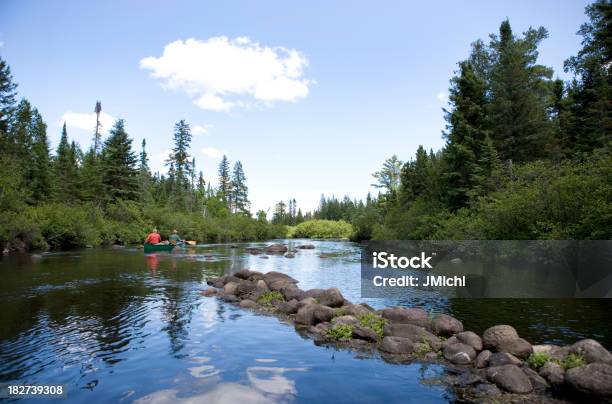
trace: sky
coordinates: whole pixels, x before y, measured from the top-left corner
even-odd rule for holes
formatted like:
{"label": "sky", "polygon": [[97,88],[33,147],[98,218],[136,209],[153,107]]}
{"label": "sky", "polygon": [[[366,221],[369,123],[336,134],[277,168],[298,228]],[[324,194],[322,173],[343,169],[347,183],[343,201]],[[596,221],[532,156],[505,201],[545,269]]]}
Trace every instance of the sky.
{"label": "sky", "polygon": [[411,159],[419,145],[436,150],[443,146],[444,112],[450,79],[459,62],[468,56],[471,42],[497,31],[502,20],[508,18],[516,34],[537,26],[547,27],[550,36],[541,44],[539,62],[555,69],[555,75],[568,80],[562,62],[580,49],[579,25],[584,22],[586,1],[332,1],[289,2],[285,1],[53,1],[7,0],[0,2],[0,56],[9,63],[20,94],[38,108],[47,123],[51,148],[57,146],[63,121],[67,122],[69,136],[86,149],[91,145],[96,100],[102,101],[102,121],[105,135],[117,118],[122,118],[137,150],[145,137],[152,170],[164,172],[175,123],[184,118],[191,126],[193,135],[191,152],[206,180],[216,186],[217,166],[224,153],[232,164],[240,159],[245,170],[253,212],[262,209],[271,213],[276,202],[294,197],[303,211],[316,209],[321,194],[362,198],[372,189],[372,174],[394,153],[403,161]]}

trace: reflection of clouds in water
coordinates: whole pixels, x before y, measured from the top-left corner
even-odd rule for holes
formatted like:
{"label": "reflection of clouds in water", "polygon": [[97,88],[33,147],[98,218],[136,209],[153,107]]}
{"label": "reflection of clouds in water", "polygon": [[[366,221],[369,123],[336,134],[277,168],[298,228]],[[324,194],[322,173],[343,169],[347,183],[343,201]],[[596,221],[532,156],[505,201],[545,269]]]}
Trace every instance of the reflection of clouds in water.
{"label": "reflection of clouds in water", "polygon": [[263,358],[259,359],[255,359],[256,362],[267,363],[277,362],[277,360],[275,359],[270,359]]}
{"label": "reflection of clouds in water", "polygon": [[[265,367],[261,366],[247,368],[247,374],[250,386],[234,383],[221,383],[209,391],[187,397],[180,397],[181,393],[178,389],[168,389],[149,394],[135,401],[135,403],[146,403],[159,404],[163,403],[190,404],[200,403],[223,404],[229,403],[252,404],[285,403],[293,401],[297,393],[294,381],[284,376],[285,371],[306,371],[306,368],[293,368]],[[209,377],[220,373],[211,366],[205,365],[194,367],[189,369],[193,377],[198,378]],[[263,361],[274,361],[274,359],[263,359]],[[195,386],[190,385],[190,390]]]}
{"label": "reflection of clouds in water", "polygon": [[218,304],[217,299],[203,299],[202,302],[202,310],[201,310],[203,318],[203,322],[204,328],[209,329],[214,327],[218,323],[217,318]]}
{"label": "reflection of clouds in water", "polygon": [[288,371],[305,371],[305,368],[288,368],[266,367],[251,367],[247,369],[247,374],[250,382],[253,387],[265,393],[276,395],[294,395],[297,393],[294,381],[283,376],[284,373]]}

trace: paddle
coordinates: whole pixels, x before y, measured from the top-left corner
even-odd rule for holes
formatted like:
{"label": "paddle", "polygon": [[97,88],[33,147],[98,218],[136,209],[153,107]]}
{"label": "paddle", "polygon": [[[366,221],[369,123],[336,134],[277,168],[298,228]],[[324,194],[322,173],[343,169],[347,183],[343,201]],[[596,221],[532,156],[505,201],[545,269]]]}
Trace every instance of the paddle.
{"label": "paddle", "polygon": [[193,240],[184,240],[184,243],[190,246],[196,246],[197,242]]}

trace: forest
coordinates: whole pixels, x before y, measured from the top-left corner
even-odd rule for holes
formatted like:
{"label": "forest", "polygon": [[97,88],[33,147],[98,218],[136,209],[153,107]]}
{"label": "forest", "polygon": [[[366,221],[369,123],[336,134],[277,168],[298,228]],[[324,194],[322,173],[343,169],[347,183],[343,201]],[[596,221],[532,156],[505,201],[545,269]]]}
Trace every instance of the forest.
{"label": "forest", "polygon": [[[216,189],[206,183],[190,153],[191,133],[189,124],[182,119],[174,126],[172,151],[167,160],[168,174],[151,173],[144,139],[137,154],[122,119],[117,120],[104,140],[98,123],[87,150],[70,139],[65,124],[56,150],[50,151],[46,125],[37,108],[25,99],[17,100],[17,88],[6,60],[0,59],[0,206],[0,245],[7,250],[62,249],[100,245],[140,243],[151,227],[158,227],[164,237],[174,228],[179,228],[185,238],[208,242],[267,239],[286,236],[351,238],[355,240],[379,239],[612,239],[612,98],[612,2],[600,0],[586,7],[587,21],[580,27],[581,49],[563,63],[570,80],[555,79],[552,68],[538,64],[538,46],[549,36],[545,27],[532,28],[521,34],[514,33],[508,19],[502,22],[498,32],[472,43],[469,56],[460,62],[450,82],[448,107],[444,111],[447,126],[443,133],[446,145],[438,152],[419,147],[411,160],[403,161],[396,156],[411,152],[398,149],[373,176],[379,193],[362,201],[322,196],[318,210],[303,213],[294,198],[276,205],[270,222],[265,211],[251,214],[245,172],[240,160],[232,166],[225,155],[220,162]],[[102,105],[98,102],[94,110],[99,114]]]}

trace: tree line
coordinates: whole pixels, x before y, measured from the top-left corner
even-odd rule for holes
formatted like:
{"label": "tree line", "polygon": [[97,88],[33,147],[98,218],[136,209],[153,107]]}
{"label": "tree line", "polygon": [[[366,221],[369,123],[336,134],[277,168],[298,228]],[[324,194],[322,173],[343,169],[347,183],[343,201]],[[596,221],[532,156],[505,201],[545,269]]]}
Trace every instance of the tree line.
{"label": "tree line", "polygon": [[[130,243],[139,241],[154,225],[166,232],[182,223],[189,231],[191,237],[200,240],[227,240],[265,238],[282,234],[282,228],[268,226],[265,215],[256,220],[251,217],[245,173],[241,161],[236,161],[231,171],[227,157],[223,156],[219,168],[219,187],[214,188],[204,180],[203,171],[197,171],[195,157],[190,155],[191,133],[189,124],[182,120],[174,125],[173,147],[165,163],[168,168],[167,174],[152,173],[149,167],[145,139],[137,155],[123,119],[118,119],[110,129],[106,139],[102,139],[101,124],[97,122],[91,146],[84,152],[75,140],[70,140],[66,124],[62,126],[60,141],[53,154],[50,150],[46,125],[39,111],[25,98],[17,102],[17,85],[5,60],[0,59],[0,163],[5,168],[0,176],[0,208],[4,212],[0,221],[0,240],[4,248],[66,248],[103,243]],[[98,115],[103,108],[98,101],[94,110]],[[54,211],[63,211],[62,219],[58,218]]]}

